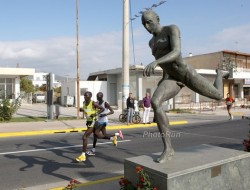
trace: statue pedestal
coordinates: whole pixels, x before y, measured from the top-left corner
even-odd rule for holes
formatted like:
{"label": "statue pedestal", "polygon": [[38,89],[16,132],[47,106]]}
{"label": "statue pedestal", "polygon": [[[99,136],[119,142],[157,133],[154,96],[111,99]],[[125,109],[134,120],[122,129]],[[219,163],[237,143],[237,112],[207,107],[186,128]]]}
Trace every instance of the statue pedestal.
{"label": "statue pedestal", "polygon": [[159,157],[160,153],[129,158],[124,161],[124,177],[130,180],[135,186],[138,181],[138,175],[135,170],[136,166],[142,166],[143,169],[149,176],[153,185],[159,190],[218,190],[250,190],[250,153],[236,150],[203,144],[198,146],[183,149],[176,152],[172,160],[162,163],[157,163],[153,161],[155,158]]}

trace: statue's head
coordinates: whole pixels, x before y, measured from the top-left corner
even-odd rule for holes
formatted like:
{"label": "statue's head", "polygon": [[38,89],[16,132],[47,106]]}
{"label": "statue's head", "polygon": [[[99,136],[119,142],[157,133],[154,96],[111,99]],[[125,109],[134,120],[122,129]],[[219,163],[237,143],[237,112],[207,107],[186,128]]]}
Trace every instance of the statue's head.
{"label": "statue's head", "polygon": [[159,24],[160,19],[159,18],[159,17],[155,12],[151,10],[148,10],[144,12],[143,13],[141,18],[142,22],[143,25],[149,33],[154,33],[156,29]]}

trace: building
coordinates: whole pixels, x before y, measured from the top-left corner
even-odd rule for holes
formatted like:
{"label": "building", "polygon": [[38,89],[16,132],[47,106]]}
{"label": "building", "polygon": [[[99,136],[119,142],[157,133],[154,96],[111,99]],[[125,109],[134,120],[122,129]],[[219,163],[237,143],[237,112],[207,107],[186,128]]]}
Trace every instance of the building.
{"label": "building", "polygon": [[[29,78],[32,82],[32,84],[36,87],[41,87],[42,85],[46,85],[47,83],[46,79],[48,74],[50,73],[40,72],[35,72],[33,76],[29,76]],[[54,78],[54,80],[53,78],[54,83],[53,84],[54,88],[62,86],[61,85],[61,83],[55,79],[56,78],[53,74]]]}
{"label": "building", "polygon": [[29,78],[32,82],[33,85],[39,87],[46,84],[46,77],[48,74],[49,73],[41,72],[35,72],[33,76],[29,76]]}
{"label": "building", "polygon": [[[95,100],[96,102],[96,94],[99,92],[103,92],[104,98],[105,100],[107,97],[107,82],[105,81],[80,81],[79,86],[80,84],[80,107],[84,106],[83,105],[84,98],[84,94],[87,90],[88,91],[92,92],[92,100]],[[72,80],[70,81],[62,81],[61,92],[61,105],[66,106],[75,106],[76,108],[77,102],[77,95],[76,97],[77,91],[77,82],[76,80]]]}
{"label": "building", "polygon": [[[237,99],[249,99],[250,95],[250,54],[225,50],[222,51],[194,56],[190,56],[185,58],[186,63],[192,65],[197,72],[206,78],[212,83],[215,79],[216,74],[215,70],[218,68],[228,70],[230,71],[230,79],[223,79],[224,91],[224,98],[228,92],[232,95]],[[115,68],[117,69],[106,70],[98,72],[90,73],[87,80],[92,81],[107,81],[107,99],[112,106],[118,106],[118,108],[122,108],[122,68]],[[149,92],[151,95],[155,90],[159,81],[162,77],[162,70],[159,68],[156,69],[154,76],[148,77],[143,77],[143,72],[144,66],[138,65],[130,66],[130,90],[137,99],[142,99],[145,93]],[[193,102],[199,103],[200,102],[212,101],[211,99],[202,96],[194,92],[186,87],[184,87],[175,98],[174,101],[178,103]],[[173,102],[173,100],[171,100],[165,104],[170,104],[170,109]]]}
{"label": "building", "polygon": [[[156,88],[158,83],[162,76],[162,71],[160,68],[156,68],[154,76],[148,77],[143,77],[143,72],[144,66],[140,65],[132,65],[134,66],[130,66],[129,71],[130,75],[129,80],[130,88],[130,92],[132,92],[134,97],[140,100],[144,97],[145,93],[148,92],[151,94],[155,91]],[[118,68],[114,69],[106,70],[98,72],[90,73],[88,79],[86,80],[97,81],[106,81],[107,83],[107,101],[109,101],[110,105],[113,106],[117,106],[118,108],[122,108],[122,68]]]}
{"label": "building", "polygon": [[19,97],[20,95],[20,78],[24,76],[29,76],[34,75],[35,71],[35,69],[29,68],[0,68],[0,92],[2,96],[3,94],[5,98],[6,97],[10,99],[15,99]]}
{"label": "building", "polygon": [[218,68],[225,69],[230,71],[230,77],[228,80],[224,80],[224,97],[226,97],[226,94],[229,93],[234,97],[238,99],[242,99],[245,98],[250,99],[250,54],[234,51],[224,50],[222,51],[194,56],[190,56],[185,59],[186,63],[192,65],[196,70],[209,78],[212,74],[214,70]]}

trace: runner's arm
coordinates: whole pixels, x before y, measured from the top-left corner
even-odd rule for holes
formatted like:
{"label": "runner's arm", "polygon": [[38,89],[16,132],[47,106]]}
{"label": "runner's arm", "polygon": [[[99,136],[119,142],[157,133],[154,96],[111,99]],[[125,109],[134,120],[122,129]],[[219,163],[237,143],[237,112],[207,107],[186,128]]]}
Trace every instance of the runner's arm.
{"label": "runner's arm", "polygon": [[112,107],[110,106],[108,102],[105,102],[105,107],[110,110],[109,111],[106,115],[109,115],[114,114],[114,111]]}

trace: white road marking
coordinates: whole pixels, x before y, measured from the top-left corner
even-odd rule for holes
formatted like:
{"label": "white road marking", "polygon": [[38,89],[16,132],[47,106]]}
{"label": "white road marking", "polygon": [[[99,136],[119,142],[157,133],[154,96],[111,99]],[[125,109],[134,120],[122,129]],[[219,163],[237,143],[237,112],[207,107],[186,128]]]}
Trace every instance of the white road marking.
{"label": "white road marking", "polygon": [[[82,145],[74,145],[72,146],[56,147],[51,148],[39,149],[26,150],[20,151],[6,152],[0,153],[0,155],[16,154],[23,153],[34,152],[45,151],[54,150],[61,149],[65,149],[77,147],[82,147]],[[112,142],[105,142],[101,143],[97,143],[97,145],[110,144],[114,143]],[[121,141],[116,141],[119,143],[128,142],[132,140],[123,140]],[[89,146],[93,144],[88,144],[88,146]]]}

